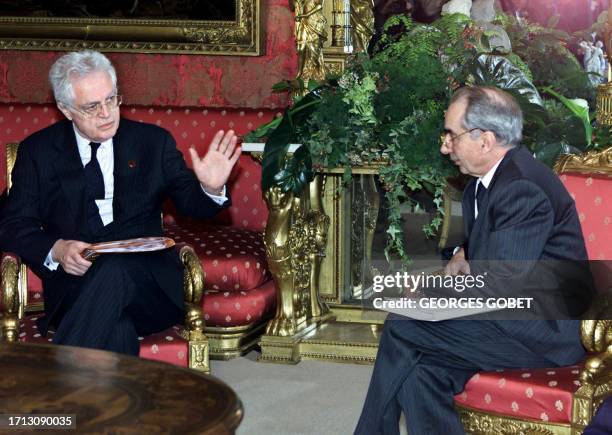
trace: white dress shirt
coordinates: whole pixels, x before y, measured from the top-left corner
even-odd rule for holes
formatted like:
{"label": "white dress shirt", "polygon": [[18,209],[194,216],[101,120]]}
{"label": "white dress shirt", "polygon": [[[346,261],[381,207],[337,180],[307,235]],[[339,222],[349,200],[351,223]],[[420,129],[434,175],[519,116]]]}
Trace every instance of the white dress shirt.
{"label": "white dress shirt", "polygon": [[487,190],[497,169],[503,158],[502,156],[496,163],[484,176],[478,179],[475,187],[474,206],[475,214],[475,218],[479,217],[478,216],[478,207],[476,197],[481,182]]}
{"label": "white dress shirt", "polygon": [[[95,200],[98,207],[101,219],[105,226],[109,224],[113,221],[114,170],[114,161],[113,142],[112,138],[101,143],[96,156],[102,172],[104,182],[105,192],[104,199]],[[88,164],[91,159],[91,151],[90,140],[83,137],[73,124],[75,134],[79,153],[83,167]],[[207,195],[215,202],[220,205],[224,204],[227,200],[226,191],[226,187],[224,186],[220,196],[209,194],[202,186],[202,191]],[[59,262],[54,261],[52,257],[52,250],[50,250],[45,260],[44,265],[49,269],[53,271],[59,266]]]}

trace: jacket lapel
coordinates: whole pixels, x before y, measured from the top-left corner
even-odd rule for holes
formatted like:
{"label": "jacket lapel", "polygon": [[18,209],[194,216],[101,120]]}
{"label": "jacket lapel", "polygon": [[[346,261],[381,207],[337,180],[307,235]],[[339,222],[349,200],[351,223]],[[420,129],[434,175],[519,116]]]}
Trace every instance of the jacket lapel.
{"label": "jacket lapel", "polygon": [[[521,146],[517,146],[506,153],[495,172],[486,192],[482,202],[482,210],[479,210],[478,217],[474,220],[474,210],[475,190],[476,178],[467,187],[466,195],[469,194],[470,200],[468,205],[470,216],[468,221],[473,223],[469,229],[468,236],[468,242],[469,246],[474,247],[481,246],[478,241],[483,235],[482,227],[487,218],[488,201],[494,190],[498,180],[503,172],[504,168],[512,158],[513,154],[519,150]],[[464,203],[464,212],[466,207]],[[470,258],[474,258],[473,254]]]}
{"label": "jacket lapel", "polygon": [[56,155],[53,161],[53,166],[60,183],[68,207],[68,211],[73,217],[78,226],[82,223],[85,201],[85,176],[83,167],[77,145],[74,131],[71,122],[65,120],[65,127],[62,133],[55,139],[54,146]]}
{"label": "jacket lapel", "polygon": [[462,203],[462,209],[464,220],[464,231],[466,238],[470,237],[474,223],[474,202],[475,198],[474,193],[474,187],[476,182],[476,178],[472,178],[465,188],[464,191]]}
{"label": "jacket lapel", "polygon": [[130,197],[135,179],[140,167],[139,163],[139,155],[140,143],[130,133],[129,125],[122,119],[118,130],[113,139],[114,169],[113,217],[113,222],[120,222],[124,215],[127,207],[129,207]]}

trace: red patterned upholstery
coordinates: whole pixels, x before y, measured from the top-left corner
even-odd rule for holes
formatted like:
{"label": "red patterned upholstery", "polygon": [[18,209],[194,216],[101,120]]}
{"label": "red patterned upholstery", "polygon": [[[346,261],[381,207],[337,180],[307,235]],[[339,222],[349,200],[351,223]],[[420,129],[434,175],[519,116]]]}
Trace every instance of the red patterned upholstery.
{"label": "red patterned upholstery", "polygon": [[166,224],[164,229],[166,234],[177,242],[183,242],[191,245],[202,262],[205,275],[205,287],[217,290],[227,291],[250,290],[260,286],[270,279],[270,274],[267,268],[264,245],[261,233],[242,229],[211,225],[195,221],[187,226],[180,226],[176,224]]}
{"label": "red patterned upholstery", "polygon": [[[165,330],[148,336],[144,338],[139,337],[140,343],[140,357],[144,358],[168,363],[184,367],[188,367],[188,341],[181,336],[182,328],[177,326]],[[36,323],[37,319],[42,313],[25,316],[21,321],[19,337],[20,342],[39,343],[47,343],[52,341],[54,331],[50,330],[46,337],[42,337],[38,330]]]}
{"label": "red patterned upholstery", "polygon": [[260,321],[271,317],[274,313],[276,302],[276,291],[273,280],[270,280],[258,288],[247,291],[241,290],[236,292],[212,290],[206,290],[203,300],[203,310],[206,323],[207,326],[218,327],[241,326],[258,323]]}
{"label": "red patterned upholstery", "polygon": [[183,328],[179,326],[175,326],[155,334],[152,334],[145,337],[139,337],[140,343],[140,357],[147,359],[164,362],[183,367],[189,367],[188,350],[188,341],[182,336]]}
{"label": "red patterned upholstery", "polygon": [[590,260],[612,260],[612,183],[608,177],[597,177],[578,174],[562,174],[560,178],[576,203],[588,253]]}
{"label": "red patterned upholstery", "polygon": [[[567,424],[571,422],[573,395],[580,385],[579,378],[581,366],[572,366],[559,368],[524,370],[511,370],[492,372],[482,372],[473,376],[467,384],[463,392],[455,397],[455,403],[484,412],[490,412],[510,417],[534,419],[545,422],[563,423]],[[559,177],[575,201],[589,258],[593,260],[612,260],[612,180],[607,177],[596,177],[578,174],[563,174]],[[612,274],[607,264],[600,262],[594,272],[599,289],[609,290],[612,286],[610,282]]]}
{"label": "red patterned upholstery", "polygon": [[32,270],[28,268],[27,271],[27,281],[28,285],[27,290],[28,294],[27,298],[29,304],[32,303],[43,303],[42,290],[42,281]]}
{"label": "red patterned upholstery", "polygon": [[474,409],[513,417],[528,418],[545,422],[566,423],[571,422],[572,402],[572,394],[580,387],[579,376],[581,366],[532,370],[514,370],[490,372],[482,372],[474,375],[466,385],[464,391],[455,398],[458,404]]}

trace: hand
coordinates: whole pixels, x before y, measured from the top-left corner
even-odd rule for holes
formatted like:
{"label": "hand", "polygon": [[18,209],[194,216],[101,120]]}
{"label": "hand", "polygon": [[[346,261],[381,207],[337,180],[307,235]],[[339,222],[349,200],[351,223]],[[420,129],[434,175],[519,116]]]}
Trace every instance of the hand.
{"label": "hand", "polygon": [[53,246],[51,252],[53,260],[60,263],[65,272],[72,275],[83,276],[92,264],[92,262],[84,259],[81,255],[82,251],[91,246],[91,244],[84,242],[73,240],[68,240],[58,239]]}
{"label": "hand", "polygon": [[444,270],[445,275],[456,275],[463,274],[467,275],[470,274],[470,268],[469,264],[465,259],[465,253],[462,247],[451,259],[447,264]]}
{"label": "hand", "polygon": [[228,179],[233,167],[241,154],[241,148],[236,146],[238,139],[233,130],[229,130],[225,135],[222,129],[216,133],[205,156],[201,159],[195,147],[189,149],[195,174],[206,192],[212,195],[220,195],[221,192]]}

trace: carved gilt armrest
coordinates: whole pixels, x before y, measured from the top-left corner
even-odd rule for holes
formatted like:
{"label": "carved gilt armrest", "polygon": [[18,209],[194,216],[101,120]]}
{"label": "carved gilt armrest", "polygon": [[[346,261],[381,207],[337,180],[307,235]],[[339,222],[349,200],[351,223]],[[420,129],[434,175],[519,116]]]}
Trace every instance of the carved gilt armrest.
{"label": "carved gilt armrest", "polygon": [[23,317],[25,306],[25,291],[21,277],[22,269],[22,264],[20,258],[16,255],[12,253],[2,253],[0,267],[0,276],[1,280],[0,287],[0,313],[2,314],[1,325],[1,331],[2,339],[9,341],[16,341],[19,333],[19,320]]}
{"label": "carved gilt armrest", "polygon": [[208,340],[203,331],[205,325],[201,301],[203,296],[204,284],[204,273],[199,259],[191,246],[185,244],[177,246],[181,260],[184,266],[184,286],[185,308],[185,337],[189,342],[189,367],[191,368],[209,373],[209,353]]}
{"label": "carved gilt armrest", "polygon": [[582,320],[581,325],[581,338],[584,346],[590,354],[585,361],[584,369],[580,374],[581,385],[574,395],[574,404],[572,422],[579,427],[585,427],[605,399],[612,394],[612,322],[610,314],[612,313],[610,303],[598,308],[598,318],[603,320]]}

